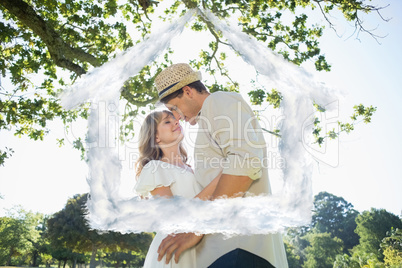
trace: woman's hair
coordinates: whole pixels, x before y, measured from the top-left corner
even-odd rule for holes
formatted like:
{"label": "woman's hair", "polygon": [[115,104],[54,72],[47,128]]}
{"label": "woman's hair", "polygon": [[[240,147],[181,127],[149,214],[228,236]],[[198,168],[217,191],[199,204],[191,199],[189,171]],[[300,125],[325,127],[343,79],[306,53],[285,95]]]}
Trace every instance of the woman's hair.
{"label": "woman's hair", "polygon": [[[152,160],[159,160],[163,157],[163,153],[156,141],[157,128],[159,124],[163,119],[163,115],[166,114],[174,118],[173,114],[167,110],[162,111],[156,111],[149,114],[145,119],[141,127],[139,137],[139,143],[138,147],[139,151],[139,158],[136,164],[136,177],[139,176],[143,168],[146,164]],[[179,145],[179,150],[185,164],[187,161],[187,153],[181,141]]]}

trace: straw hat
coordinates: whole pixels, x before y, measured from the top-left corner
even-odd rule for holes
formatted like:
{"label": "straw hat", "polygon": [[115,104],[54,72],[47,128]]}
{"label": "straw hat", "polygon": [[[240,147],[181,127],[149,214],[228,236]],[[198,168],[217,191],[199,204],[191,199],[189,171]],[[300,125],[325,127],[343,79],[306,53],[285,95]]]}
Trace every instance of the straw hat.
{"label": "straw hat", "polygon": [[160,100],[172,93],[193,82],[201,80],[201,73],[193,71],[189,65],[185,63],[177,63],[179,64],[174,64],[170,66],[159,74],[156,76],[155,81],[156,86],[159,96],[159,100]]}

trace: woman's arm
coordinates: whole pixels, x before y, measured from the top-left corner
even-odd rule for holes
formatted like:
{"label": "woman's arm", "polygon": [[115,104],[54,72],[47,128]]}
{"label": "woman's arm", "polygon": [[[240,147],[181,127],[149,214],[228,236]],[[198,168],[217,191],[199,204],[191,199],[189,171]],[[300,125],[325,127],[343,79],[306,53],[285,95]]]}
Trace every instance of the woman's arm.
{"label": "woman's arm", "polygon": [[[202,200],[208,200],[212,197],[221,176],[220,172],[217,177],[213,180],[198,194],[193,198],[198,198]],[[171,191],[169,186],[163,186],[156,188],[150,192],[153,196],[157,196],[169,198],[174,196],[173,195]]]}
{"label": "woman's arm", "polygon": [[198,198],[202,200],[209,200],[211,199],[216,188],[222,173],[220,172],[217,177],[208,184],[200,193],[195,196],[195,198]]}

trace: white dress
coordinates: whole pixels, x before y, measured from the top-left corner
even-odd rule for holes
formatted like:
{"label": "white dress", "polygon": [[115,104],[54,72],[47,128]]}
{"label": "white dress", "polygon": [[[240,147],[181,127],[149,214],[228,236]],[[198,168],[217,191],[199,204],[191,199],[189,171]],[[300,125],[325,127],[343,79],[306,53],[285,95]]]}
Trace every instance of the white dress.
{"label": "white dress", "polygon": [[[179,167],[162,161],[152,160],[143,168],[135,186],[135,191],[143,196],[149,196],[151,191],[162,186],[170,186],[171,193],[175,196],[181,196],[187,198],[192,198],[200,192],[202,188],[197,182],[194,175],[190,169],[184,169]],[[167,264],[165,264],[165,256],[159,263],[157,259],[158,257],[157,250],[161,242],[168,234],[157,233],[152,242],[148,251],[143,268],[156,268],[167,267],[184,268],[195,267],[196,251],[194,247],[184,252],[180,255],[179,263],[177,264],[172,260]]]}

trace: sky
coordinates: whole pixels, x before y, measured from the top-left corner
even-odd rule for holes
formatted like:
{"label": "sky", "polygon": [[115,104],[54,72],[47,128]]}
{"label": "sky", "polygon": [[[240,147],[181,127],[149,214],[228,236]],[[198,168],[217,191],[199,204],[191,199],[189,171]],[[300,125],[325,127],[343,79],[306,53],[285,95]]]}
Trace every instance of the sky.
{"label": "sky", "polygon": [[[398,0],[373,1],[374,4],[387,2],[391,5],[382,12],[384,18],[391,18],[389,22],[384,22],[374,14],[364,18],[369,27],[376,28],[377,34],[387,36],[378,40],[381,44],[363,32],[359,35],[360,41],[354,36],[348,38],[353,32],[353,26],[342,24],[340,18],[333,18],[337,25],[338,35],[327,27],[320,41],[320,46],[332,68],[330,73],[315,73],[308,62],[304,67],[316,74],[316,79],[343,92],[343,97],[336,101],[338,114],[329,117],[326,123],[332,123],[336,120],[346,121],[353,112],[353,106],[361,103],[368,106],[372,105],[378,108],[370,124],[359,123],[351,134],[341,134],[340,138],[327,147],[322,148],[326,154],[312,150],[310,152],[322,161],[316,163],[313,178],[313,193],[325,191],[341,197],[352,204],[360,212],[374,208],[383,208],[397,215],[402,214],[402,173],[400,152],[402,148],[402,142],[398,135],[402,130],[402,110],[398,107],[402,100],[402,70],[400,66],[402,55],[400,48],[402,41],[402,3]],[[85,132],[85,122],[81,121],[72,125],[70,133],[66,133],[60,122],[51,122],[49,126],[51,130],[44,142],[15,137],[10,133],[2,131],[0,135],[0,147],[12,147],[16,153],[0,169],[0,209],[0,216],[14,206],[21,205],[24,209],[47,214],[55,213],[64,207],[68,199],[79,193],[89,192],[89,187],[86,181],[88,170],[85,162],[80,160],[80,153],[68,144],[76,136],[82,136]],[[134,176],[133,164],[134,159],[129,156],[124,159],[126,185],[121,186],[126,190],[125,195],[130,193]],[[55,138],[66,138],[66,146],[59,148]],[[187,51],[176,60],[182,60],[192,51]],[[180,43],[182,36],[175,38],[174,42]]]}
{"label": "sky", "polygon": [[327,35],[321,42],[324,47],[329,47],[326,53],[328,61],[333,63],[332,72],[320,75],[321,80],[347,92],[345,100],[340,102],[340,113],[350,114],[349,108],[359,103],[376,106],[377,110],[373,117],[372,123],[366,125],[362,123],[356,126],[356,131],[348,135],[343,135],[339,142],[339,165],[335,168],[323,168],[313,179],[314,191],[325,190],[339,196],[350,202],[359,210],[366,210],[371,207],[378,208],[383,208],[398,215],[402,214],[402,170],[400,165],[402,144],[399,133],[402,129],[401,117],[402,112],[399,108],[402,101],[402,69],[400,65],[402,58],[400,47],[402,40],[402,24],[401,20],[402,2],[396,1],[380,1],[390,3],[389,7],[383,11],[384,18],[392,18],[388,23],[383,23],[379,20],[368,21],[373,28],[378,27],[378,34],[387,35],[384,39],[379,39],[380,45],[366,35],[360,35],[361,42],[352,38],[345,41],[338,40]]}

